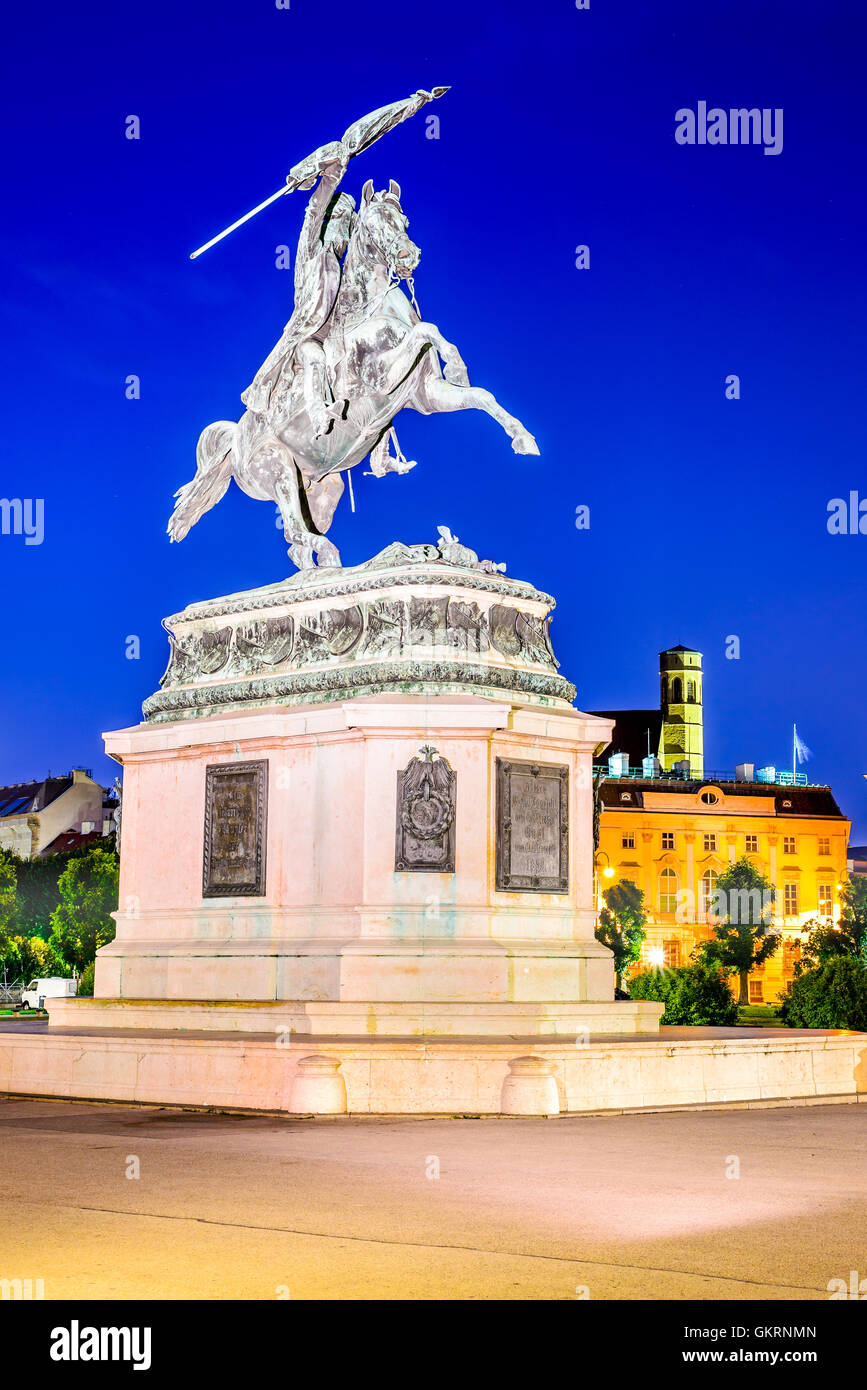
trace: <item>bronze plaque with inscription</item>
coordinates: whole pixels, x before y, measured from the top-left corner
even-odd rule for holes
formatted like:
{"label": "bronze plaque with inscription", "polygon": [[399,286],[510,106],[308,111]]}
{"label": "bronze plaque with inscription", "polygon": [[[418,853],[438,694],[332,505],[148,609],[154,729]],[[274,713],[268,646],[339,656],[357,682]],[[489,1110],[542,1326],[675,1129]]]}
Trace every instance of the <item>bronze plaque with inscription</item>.
{"label": "bronze plaque with inscription", "polygon": [[203,897],[240,896],[259,896],[265,892],[265,845],[267,814],[268,762],[262,761],[211,765],[206,768],[203,887]]}
{"label": "bronze plaque with inscription", "polygon": [[568,893],[568,802],[569,782],[567,766],[508,761],[497,758],[497,777],[496,889],[500,891],[533,891],[555,893]]}

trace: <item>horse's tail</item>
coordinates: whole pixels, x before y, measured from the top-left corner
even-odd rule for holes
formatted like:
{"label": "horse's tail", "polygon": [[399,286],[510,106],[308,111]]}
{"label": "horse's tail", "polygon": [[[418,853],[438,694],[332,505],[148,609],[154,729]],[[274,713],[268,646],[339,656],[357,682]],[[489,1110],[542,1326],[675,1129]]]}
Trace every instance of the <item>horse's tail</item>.
{"label": "horse's tail", "polygon": [[197,470],[194,479],[175,492],[176,502],[167,528],[171,541],[180,541],[201,516],[222,498],[231,480],[234,462],[232,450],[236,442],[238,425],[234,422],[218,421],[206,427],[200,436],[197,446]]}

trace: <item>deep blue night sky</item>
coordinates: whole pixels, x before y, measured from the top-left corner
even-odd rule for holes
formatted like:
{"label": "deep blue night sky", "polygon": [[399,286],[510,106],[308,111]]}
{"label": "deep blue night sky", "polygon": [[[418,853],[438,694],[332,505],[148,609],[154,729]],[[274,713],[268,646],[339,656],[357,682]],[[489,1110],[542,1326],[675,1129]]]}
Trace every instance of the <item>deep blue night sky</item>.
{"label": "deep blue night sky", "polygon": [[[440,83],[453,87],[438,105],[440,140],[426,139],[424,112],[352,163],[344,186],[357,197],[364,179],[398,179],[422,259],[415,281],[421,309],[461,348],[474,382],[489,387],[538,437],[542,458],[520,459],[487,416],[399,417],[401,447],[420,464],[408,477],[353,477],[358,512],[342,502],[331,534],[348,564],[366,559],[392,540],[431,541],[440,522],[480,552],[558,596],[553,645],[584,709],[655,704],[658,649],[683,641],[705,652],[706,766],[790,761],[792,721],[814,752],[810,776],[832,784],[858,840],[867,840],[864,593],[867,536],[829,536],[827,501],[867,487],[864,459],[864,18],[863,4],[606,0],[517,3],[379,3],[253,0],[65,6],[52,2],[6,14],[0,106],[4,138],[2,381],[5,399],[0,496],[45,499],[45,543],[0,535],[4,611],[0,782],[86,765],[108,780],[116,769],[101,753],[100,731],[134,723],[164,669],[168,646],[159,619],[189,602],[274,581],[290,571],[272,508],[232,490],[178,547],[164,533],[175,489],[193,475],[195,442],[204,424],[241,414],[239,396],[291,313],[292,273],[275,268],[275,247],[297,238],[305,195],[292,195],[192,264],[188,252],[281,185],[291,165],[370,109]],[[676,109],[708,105],[784,108],[784,151],[775,157],[756,147],[681,147],[674,139]],[[741,376],[741,400],[724,399],[726,374]],[[141,400],[124,399],[128,374],[141,376]],[[591,269],[575,269],[577,244],[590,244]],[[127,115],[141,117],[141,140],[124,138]],[[591,506],[590,531],[575,529],[577,505]],[[740,636],[741,660],[725,660],[728,635]],[[141,637],[141,659],[125,659],[128,635]]]}

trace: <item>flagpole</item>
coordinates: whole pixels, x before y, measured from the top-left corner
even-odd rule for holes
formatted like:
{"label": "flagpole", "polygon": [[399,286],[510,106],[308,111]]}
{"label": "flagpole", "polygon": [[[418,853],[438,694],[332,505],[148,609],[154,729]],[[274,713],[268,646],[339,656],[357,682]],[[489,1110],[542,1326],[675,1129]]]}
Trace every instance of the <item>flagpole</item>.
{"label": "flagpole", "polygon": [[796,771],[797,741],[796,724],[793,724],[793,786],[795,781]]}

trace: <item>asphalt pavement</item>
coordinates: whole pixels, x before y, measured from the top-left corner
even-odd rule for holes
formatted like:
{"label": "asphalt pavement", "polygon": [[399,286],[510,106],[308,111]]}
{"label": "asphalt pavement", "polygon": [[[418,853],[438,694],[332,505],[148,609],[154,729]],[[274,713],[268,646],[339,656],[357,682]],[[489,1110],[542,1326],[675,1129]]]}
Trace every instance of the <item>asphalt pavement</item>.
{"label": "asphalt pavement", "polygon": [[43,1279],[45,1298],[340,1299],[827,1299],[829,1280],[867,1277],[867,1105],[844,1104],[552,1119],[305,1119],[202,1113],[172,1109],[0,1098],[0,1278]]}

